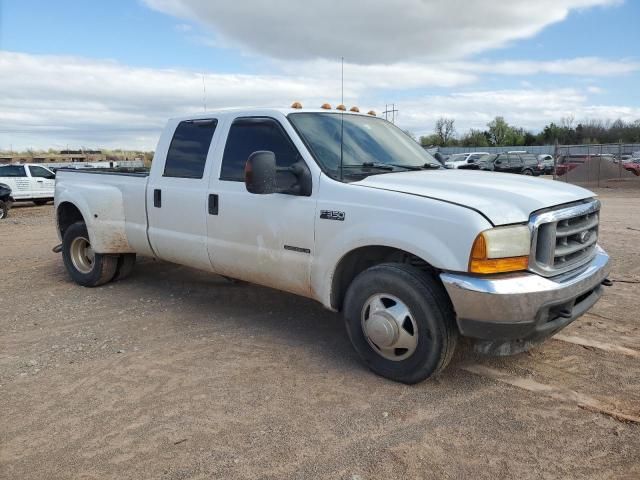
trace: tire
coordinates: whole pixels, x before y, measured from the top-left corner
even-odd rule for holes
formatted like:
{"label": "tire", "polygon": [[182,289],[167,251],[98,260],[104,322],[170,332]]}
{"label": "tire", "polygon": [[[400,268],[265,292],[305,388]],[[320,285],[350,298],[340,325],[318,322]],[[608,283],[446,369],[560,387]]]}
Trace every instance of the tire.
{"label": "tire", "polygon": [[1,220],[7,217],[9,212],[9,208],[6,202],[0,200],[0,220]]}
{"label": "tire", "polygon": [[[372,267],[359,274],[348,287],[343,310],[348,335],[355,349],[368,367],[375,373],[389,379],[408,384],[418,383],[441,372],[448,364],[453,355],[458,340],[458,332],[451,303],[443,287],[433,277],[410,265],[395,263],[387,263]],[[394,348],[401,343],[389,341],[389,337],[379,338],[380,331],[389,332],[388,327],[395,331],[395,336],[415,345],[408,348]],[[403,320],[388,321],[389,312],[398,311],[393,309],[407,308],[408,316],[398,315]],[[384,313],[372,316],[371,311],[375,311],[376,298],[385,308]],[[388,342],[386,348],[382,342]]]}
{"label": "tire", "polygon": [[118,263],[118,256],[88,252],[90,248],[89,238],[86,226],[83,222],[76,222],[66,229],[63,237],[62,250],[63,262],[69,274],[74,281],[80,285],[87,287],[95,287],[109,282],[115,275]]}
{"label": "tire", "polygon": [[530,176],[534,175],[533,171],[529,169],[525,169],[522,173],[524,175]]}
{"label": "tire", "polygon": [[33,203],[37,206],[41,206],[46,205],[49,201],[50,200],[43,199],[39,199],[37,200],[33,200]]}
{"label": "tire", "polygon": [[130,276],[134,268],[136,260],[136,253],[126,253],[128,254],[123,254],[118,257],[116,272],[114,276],[113,281],[119,281],[125,279]]}

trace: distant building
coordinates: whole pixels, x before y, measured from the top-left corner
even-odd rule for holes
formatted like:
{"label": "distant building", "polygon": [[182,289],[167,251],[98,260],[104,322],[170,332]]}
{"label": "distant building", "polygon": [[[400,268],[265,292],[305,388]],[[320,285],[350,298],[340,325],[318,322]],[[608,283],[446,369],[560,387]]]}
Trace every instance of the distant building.
{"label": "distant building", "polygon": [[53,163],[65,163],[88,162],[102,162],[107,160],[106,155],[99,150],[62,150],[58,153],[49,153],[35,154],[32,156],[13,154],[0,153],[0,164],[19,163],[36,163],[40,164]]}

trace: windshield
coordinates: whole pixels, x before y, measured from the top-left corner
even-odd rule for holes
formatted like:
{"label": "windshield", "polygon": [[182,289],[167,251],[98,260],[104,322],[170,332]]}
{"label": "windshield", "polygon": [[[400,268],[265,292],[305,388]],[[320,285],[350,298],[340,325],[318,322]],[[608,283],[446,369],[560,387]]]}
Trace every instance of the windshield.
{"label": "windshield", "polygon": [[370,116],[333,113],[291,113],[288,117],[324,171],[334,178],[340,178],[341,131],[343,135],[342,153],[344,176],[363,175],[393,171],[403,171],[435,166],[440,167],[439,163],[415,141],[401,130],[385,120]]}

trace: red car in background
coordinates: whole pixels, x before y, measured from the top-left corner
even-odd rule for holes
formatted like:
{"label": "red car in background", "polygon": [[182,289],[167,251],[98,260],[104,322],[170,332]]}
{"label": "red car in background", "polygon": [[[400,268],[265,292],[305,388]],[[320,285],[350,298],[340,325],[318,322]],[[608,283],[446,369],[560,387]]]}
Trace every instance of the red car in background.
{"label": "red car in background", "polygon": [[632,158],[627,162],[623,163],[623,167],[627,170],[633,173],[637,176],[640,176],[640,158]]}
{"label": "red car in background", "polygon": [[556,175],[561,176],[585,163],[587,159],[598,158],[615,162],[615,157],[611,154],[596,154],[592,155],[580,154],[573,154],[571,155],[563,155],[559,156],[556,165]]}

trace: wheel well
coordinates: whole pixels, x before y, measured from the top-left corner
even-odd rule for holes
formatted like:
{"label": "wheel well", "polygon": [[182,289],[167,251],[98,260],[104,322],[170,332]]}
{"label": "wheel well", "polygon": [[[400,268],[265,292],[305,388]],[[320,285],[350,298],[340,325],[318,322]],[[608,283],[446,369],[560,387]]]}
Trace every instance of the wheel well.
{"label": "wheel well", "polygon": [[61,237],[63,237],[65,232],[69,226],[79,221],[84,222],[84,219],[80,211],[76,206],[69,202],[64,202],[59,206],[57,211],[58,227],[60,231]]}
{"label": "wheel well", "polygon": [[355,249],[350,252],[343,257],[336,268],[332,281],[331,292],[331,306],[340,312],[347,289],[357,275],[367,269],[378,264],[392,262],[410,264],[422,270],[429,272],[436,272],[436,269],[419,257],[403,250],[391,247],[383,246],[368,246]]}

